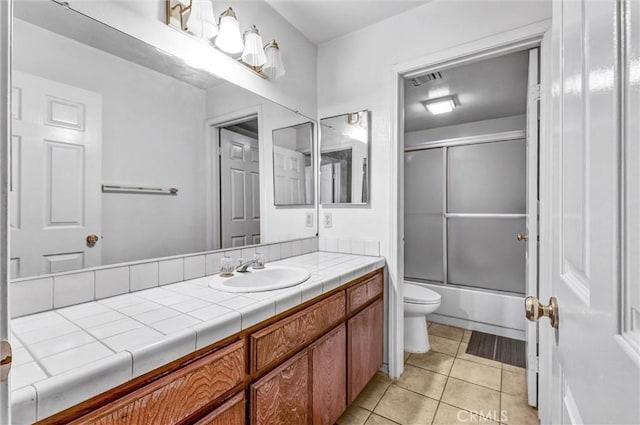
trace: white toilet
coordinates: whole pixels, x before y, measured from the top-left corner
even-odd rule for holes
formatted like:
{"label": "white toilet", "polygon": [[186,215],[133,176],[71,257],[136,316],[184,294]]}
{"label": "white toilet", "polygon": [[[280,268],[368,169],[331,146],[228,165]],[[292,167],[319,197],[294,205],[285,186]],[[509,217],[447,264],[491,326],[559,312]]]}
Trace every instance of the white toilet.
{"label": "white toilet", "polygon": [[441,305],[441,295],[434,291],[419,285],[409,283],[405,283],[403,288],[404,290],[404,351],[412,353],[424,353],[430,350],[430,346],[426,322],[426,315],[434,312]]}

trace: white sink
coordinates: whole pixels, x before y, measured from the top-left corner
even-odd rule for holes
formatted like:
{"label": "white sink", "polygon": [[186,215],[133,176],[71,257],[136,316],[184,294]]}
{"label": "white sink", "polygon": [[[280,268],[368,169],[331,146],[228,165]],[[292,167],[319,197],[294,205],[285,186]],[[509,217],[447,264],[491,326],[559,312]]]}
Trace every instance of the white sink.
{"label": "white sink", "polygon": [[297,285],[309,279],[310,273],[306,270],[298,267],[276,266],[272,266],[266,265],[264,269],[260,270],[249,269],[246,273],[235,272],[233,277],[222,277],[218,275],[214,276],[209,284],[211,288],[227,292],[240,293],[261,292],[285,288]]}

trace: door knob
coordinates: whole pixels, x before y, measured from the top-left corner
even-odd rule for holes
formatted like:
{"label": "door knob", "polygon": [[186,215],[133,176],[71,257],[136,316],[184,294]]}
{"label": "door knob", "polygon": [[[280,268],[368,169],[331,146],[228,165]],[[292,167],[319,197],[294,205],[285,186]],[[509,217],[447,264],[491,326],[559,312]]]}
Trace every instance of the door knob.
{"label": "door knob", "polygon": [[94,247],[97,242],[98,242],[99,238],[97,235],[93,234],[89,234],[86,238],[86,242],[88,247]]}
{"label": "door knob", "polygon": [[516,237],[517,240],[520,241],[527,241],[528,239],[528,235],[524,234],[518,233]]}
{"label": "door knob", "polygon": [[6,381],[10,372],[12,363],[12,356],[13,356],[11,344],[7,340],[2,340],[0,343],[0,381]]}
{"label": "door knob", "polygon": [[553,328],[558,328],[559,324],[558,307],[557,299],[555,297],[551,297],[549,301],[549,305],[545,305],[541,304],[537,297],[529,296],[525,300],[525,306],[526,318],[530,321],[534,322],[539,320],[541,317],[545,316],[549,318],[551,323],[550,323]]}

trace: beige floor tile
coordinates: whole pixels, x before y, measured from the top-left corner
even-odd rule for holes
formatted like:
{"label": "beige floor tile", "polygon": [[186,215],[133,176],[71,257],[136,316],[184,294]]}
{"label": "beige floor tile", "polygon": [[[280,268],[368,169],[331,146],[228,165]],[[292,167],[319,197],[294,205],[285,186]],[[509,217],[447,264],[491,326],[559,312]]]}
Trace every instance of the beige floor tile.
{"label": "beige floor tile", "polygon": [[500,393],[491,389],[466,382],[453,378],[449,378],[444,391],[441,401],[447,404],[471,411],[475,411],[482,416],[494,418],[499,417],[500,401]]}
{"label": "beige floor tile", "polygon": [[370,412],[356,405],[352,404],[346,410],[336,422],[337,425],[364,425],[368,418],[370,414]]}
{"label": "beige floor tile", "polygon": [[448,375],[454,362],[454,357],[433,351],[421,354],[411,354],[406,363],[436,372],[444,375]]}
{"label": "beige floor tile", "polygon": [[537,415],[537,410],[532,407],[528,406],[526,399],[520,397],[502,393],[501,396],[501,409],[504,416],[501,420],[502,423],[516,425],[539,425],[539,421]]}
{"label": "beige floor tile", "polygon": [[510,372],[506,370],[502,370],[502,384],[501,391],[508,394],[526,399],[527,395],[527,388],[526,375],[518,373]]}
{"label": "beige floor tile", "polygon": [[429,340],[431,345],[431,349],[435,351],[453,356],[456,356],[460,343],[454,340],[434,335],[429,335]]}
{"label": "beige floor tile", "polygon": [[353,404],[354,404],[370,411],[374,409],[376,405],[382,397],[384,393],[392,382],[388,376],[381,373],[377,373],[362,391],[354,401]]}
{"label": "beige floor tile", "polygon": [[499,391],[501,388],[501,370],[493,367],[487,366],[458,358],[456,358],[449,376]]}
{"label": "beige floor tile", "polygon": [[513,366],[505,363],[502,367],[503,367],[504,370],[515,373],[524,374],[526,375],[526,369],[524,368]]}
{"label": "beige floor tile", "polygon": [[404,425],[431,424],[433,418],[438,404],[437,401],[394,385],[391,385],[376,407],[374,413]]}
{"label": "beige floor tile", "polygon": [[495,424],[497,423],[481,416],[476,413],[445,404],[441,402],[438,407],[438,409],[433,422],[433,425],[450,425],[483,423],[490,424]]}
{"label": "beige floor tile", "polygon": [[467,355],[466,351],[468,347],[468,343],[462,343],[460,345],[458,350],[457,357],[466,360],[500,369],[502,368],[502,363],[492,360],[477,356],[468,354]]}
{"label": "beige floor tile", "polygon": [[417,367],[410,365],[406,365],[404,372],[400,378],[394,383],[403,388],[416,392],[434,399],[439,400],[443,391],[447,380],[447,376]]}
{"label": "beige floor tile", "polygon": [[459,341],[461,341],[464,333],[464,329],[456,327],[434,323],[429,327],[429,334],[447,338]]}
{"label": "beige floor tile", "polygon": [[409,357],[411,353],[405,351],[404,354],[404,361],[406,364],[406,362]]}
{"label": "beige floor tile", "polygon": [[367,421],[366,421],[365,425],[396,425],[397,423],[390,420],[381,416],[379,416],[375,414],[371,414],[371,415]]}
{"label": "beige floor tile", "polygon": [[470,330],[465,330],[463,335],[462,342],[467,343],[470,341],[472,331]]}

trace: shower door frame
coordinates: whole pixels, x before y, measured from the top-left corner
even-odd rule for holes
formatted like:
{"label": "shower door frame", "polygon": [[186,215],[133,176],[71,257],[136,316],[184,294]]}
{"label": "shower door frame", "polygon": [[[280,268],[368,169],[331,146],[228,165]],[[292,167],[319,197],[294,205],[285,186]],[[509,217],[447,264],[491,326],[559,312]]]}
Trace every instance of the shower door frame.
{"label": "shower door frame", "polygon": [[[528,48],[541,47],[540,82],[540,131],[539,135],[540,163],[539,176],[540,204],[539,208],[540,228],[539,285],[540,297],[548,296],[551,289],[551,226],[553,217],[550,208],[552,186],[550,162],[551,146],[550,108],[547,102],[551,95],[550,78],[552,62],[549,41],[552,24],[551,18],[471,42],[453,46],[423,57],[396,64],[391,70],[390,113],[390,193],[389,211],[390,221],[388,272],[391,287],[389,291],[389,333],[390,337],[389,346],[389,374],[393,377],[399,377],[404,370],[404,316],[403,293],[404,269],[404,101],[403,79],[411,75],[449,66],[497,56]],[[551,352],[540,351],[540,388],[551,387]],[[540,394],[538,400],[539,416],[543,424],[549,422],[552,401],[548,391]],[[539,334],[541,347],[549,347],[553,334],[546,329]]]}
{"label": "shower door frame", "polygon": [[443,148],[443,194],[442,241],[443,257],[442,262],[443,278],[442,282],[414,277],[409,277],[422,282],[440,284],[446,286],[452,285],[456,287],[489,292],[496,292],[523,295],[519,292],[503,291],[481,287],[450,283],[448,269],[448,228],[449,218],[472,218],[495,219],[526,219],[527,212],[521,214],[515,213],[450,213],[448,205],[449,177],[449,162],[448,149],[454,147],[513,141],[523,141],[528,144],[526,130],[515,130],[496,133],[448,139],[419,143],[404,147],[404,153],[426,150]]}

